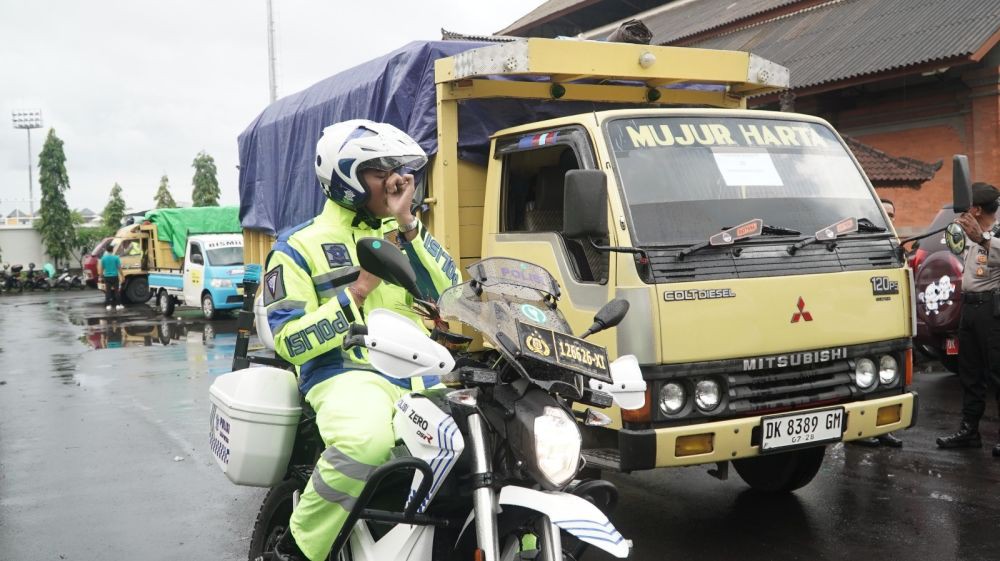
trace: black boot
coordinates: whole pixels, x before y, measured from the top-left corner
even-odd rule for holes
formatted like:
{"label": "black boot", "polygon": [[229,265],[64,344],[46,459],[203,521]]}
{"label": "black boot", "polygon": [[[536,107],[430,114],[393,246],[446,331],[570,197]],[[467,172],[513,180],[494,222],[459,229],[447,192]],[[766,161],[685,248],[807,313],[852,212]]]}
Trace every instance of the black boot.
{"label": "black boot", "polygon": [[976,425],[963,421],[960,426],[960,428],[956,433],[937,438],[936,440],[938,447],[947,449],[960,448],[982,448],[982,443],[981,436]]}
{"label": "black boot", "polygon": [[903,445],[903,441],[890,432],[883,435],[877,437],[881,445],[894,448],[901,448]]}
{"label": "black boot", "polygon": [[1000,457],[1000,442],[993,447],[992,452],[992,456],[995,457]]}
{"label": "black boot", "polygon": [[289,527],[276,542],[272,559],[275,561],[309,561],[299,548],[295,541]]}

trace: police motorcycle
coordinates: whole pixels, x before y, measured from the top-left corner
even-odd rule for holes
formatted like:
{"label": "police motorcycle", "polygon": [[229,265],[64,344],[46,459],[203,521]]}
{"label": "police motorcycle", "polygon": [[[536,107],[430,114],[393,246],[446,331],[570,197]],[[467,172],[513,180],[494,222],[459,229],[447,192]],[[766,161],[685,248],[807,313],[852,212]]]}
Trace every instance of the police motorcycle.
{"label": "police motorcycle", "polygon": [[[366,326],[354,325],[345,340],[344,348],[364,347],[374,368],[391,377],[444,376],[452,387],[408,394],[397,402],[393,423],[398,443],[391,460],[371,472],[327,559],[378,560],[388,559],[510,561],[529,558],[545,561],[577,560],[587,547],[596,547],[622,559],[628,556],[631,545],[606,517],[617,501],[617,489],[608,481],[576,479],[585,466],[581,454],[581,435],[574,416],[590,424],[608,424],[611,419],[592,409],[574,414],[570,404],[637,409],[645,403],[645,386],[635,356],[624,356],[610,363],[604,349],[574,336],[558,305],[559,285],[544,268],[515,259],[489,258],[468,267],[472,280],[445,290],[436,305],[423,301],[407,259],[394,245],[373,238],[358,241],[359,265],[385,281],[406,288],[435,327],[431,338],[405,317],[385,308],[367,313]],[[307,405],[301,406],[294,374],[279,368],[253,367],[220,376],[213,385],[210,442],[217,463],[234,483],[271,487],[257,515],[248,558],[268,560],[324,446]],[[479,357],[459,352],[458,365],[448,349],[466,346],[472,340],[446,330],[452,319],[476,329],[492,349]],[[600,310],[584,336],[618,325],[628,310],[627,302],[615,299]],[[249,435],[254,418],[273,433],[285,422],[284,434]],[[272,398],[282,394],[284,403],[268,403],[254,412],[246,404],[264,396]],[[258,334],[266,345],[271,335],[258,314]],[[274,359],[262,357],[250,361],[274,364]]]}

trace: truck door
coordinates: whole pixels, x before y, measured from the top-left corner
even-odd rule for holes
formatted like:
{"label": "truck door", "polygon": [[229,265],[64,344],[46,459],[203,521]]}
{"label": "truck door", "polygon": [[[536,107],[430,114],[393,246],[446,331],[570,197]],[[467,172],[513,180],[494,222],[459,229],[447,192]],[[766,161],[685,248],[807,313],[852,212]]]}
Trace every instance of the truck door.
{"label": "truck door", "polygon": [[193,241],[189,241],[189,246],[185,257],[184,286],[183,291],[186,305],[200,306],[200,299],[204,284],[204,264],[205,260],[203,251],[200,243]]}
{"label": "truck door", "polygon": [[[565,209],[563,197],[565,173],[574,169],[596,169],[594,152],[587,133],[582,127],[567,127],[514,135],[496,140],[494,157],[503,162],[499,188],[499,206],[484,219],[484,256],[503,256],[520,258],[546,268],[559,282],[563,293],[559,307],[577,334],[590,326],[595,312],[614,296],[612,263],[607,253],[599,253],[579,241],[565,238],[562,234],[564,212],[572,212],[572,201]],[[609,346],[613,345],[613,336],[603,333],[593,337],[595,343]]]}

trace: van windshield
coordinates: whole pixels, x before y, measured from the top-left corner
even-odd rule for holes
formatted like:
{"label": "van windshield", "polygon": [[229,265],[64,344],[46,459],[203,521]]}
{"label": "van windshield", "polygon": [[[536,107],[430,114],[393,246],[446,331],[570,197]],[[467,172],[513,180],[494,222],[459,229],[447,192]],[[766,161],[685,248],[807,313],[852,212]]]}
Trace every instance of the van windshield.
{"label": "van windshield", "polygon": [[877,226],[889,228],[860,170],[832,129],[813,123],[778,119],[690,117],[623,118],[608,123],[606,130],[617,175],[625,197],[636,245],[661,245],[684,244],[704,240],[723,229],[755,218],[809,235],[846,217],[867,218]]}
{"label": "van windshield", "polygon": [[233,247],[224,247],[216,249],[207,249],[207,260],[209,265],[214,266],[223,266],[244,265],[243,246],[237,246]]}

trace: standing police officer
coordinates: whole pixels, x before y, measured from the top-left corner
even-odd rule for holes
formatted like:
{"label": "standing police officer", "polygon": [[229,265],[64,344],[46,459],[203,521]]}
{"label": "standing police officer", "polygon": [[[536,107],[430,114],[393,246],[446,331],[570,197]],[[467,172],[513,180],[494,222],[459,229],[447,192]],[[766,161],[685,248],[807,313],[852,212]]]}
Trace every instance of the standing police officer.
{"label": "standing police officer", "polygon": [[277,542],[271,558],[280,561],[318,561],[325,558],[373,468],[387,461],[395,442],[392,420],[395,402],[403,395],[437,384],[437,378],[399,380],[382,375],[369,364],[365,349],[342,350],[341,344],[351,323],[364,323],[364,312],[383,307],[408,316],[420,326],[419,317],[411,311],[412,299],[401,287],[389,285],[357,266],[356,241],[366,237],[386,238],[400,245],[415,271],[421,291],[432,299],[459,280],[454,261],[411,212],[415,178],[408,172],[419,169],[428,161],[424,152],[413,139],[392,125],[364,120],[350,120],[327,127],[317,144],[315,170],[327,199],[323,211],[314,220],[280,234],[269,256],[262,291],[277,354],[296,366],[300,391],[316,413],[315,421],[326,447],[292,515],[288,529]]}
{"label": "standing police officer", "polygon": [[[1000,290],[1000,241],[992,239],[1000,194],[995,186],[984,183],[975,183],[972,187],[972,207],[956,220],[972,244],[966,252],[962,282],[962,310],[959,332],[959,375],[963,388],[962,420],[958,432],[937,439],[937,445],[942,448],[979,448],[983,444],[978,427],[985,410],[987,389],[992,381],[999,406],[1000,403],[1000,354],[1000,310],[994,302]],[[1000,457],[1000,443],[992,451],[994,456]]]}

